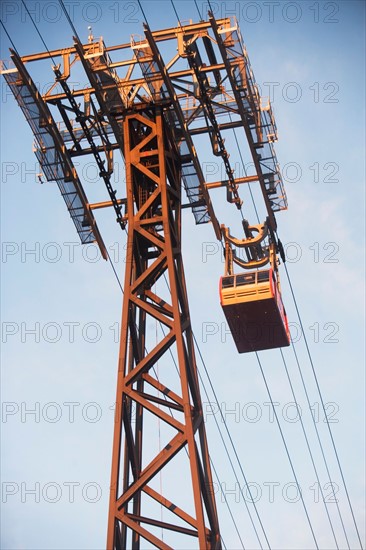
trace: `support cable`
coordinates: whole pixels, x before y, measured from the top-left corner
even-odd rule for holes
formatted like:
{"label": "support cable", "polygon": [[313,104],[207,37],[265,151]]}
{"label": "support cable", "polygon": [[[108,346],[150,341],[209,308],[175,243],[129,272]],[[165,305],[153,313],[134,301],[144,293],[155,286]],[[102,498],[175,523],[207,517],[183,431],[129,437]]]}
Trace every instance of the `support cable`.
{"label": "support cable", "polygon": [[295,306],[306,348],[314,378],[321,402],[324,413],[325,420],[327,426],[337,462],[341,476],[350,509],[357,535],[361,550],[363,548],[361,539],[358,527],[356,522],[354,513],[347,487],[336,446],[326,411],[324,402],[312,358],[302,322],[293,288],[289,275],[286,264],[284,264],[287,277]]}
{"label": "support cable", "polygon": [[[325,454],[323,446],[315,419],[312,413],[312,409],[310,400],[309,396],[303,375],[296,350],[294,343],[292,341],[291,345],[293,350],[299,373],[301,378],[302,384],[306,397],[309,408],[311,418],[313,422],[322,456],[328,477],[329,483],[332,488],[332,482],[327,460]],[[350,550],[350,546],[339,505],[334,493],[333,494],[338,512],[347,544],[349,550]]]}
{"label": "support cable", "polygon": [[[261,549],[263,549],[258,533],[245,498],[233,463],[216,417],[214,415],[214,419],[218,430],[227,456],[244,501],[254,530]],[[215,397],[215,401],[221,414],[221,416],[227,430],[226,422],[224,418],[210,378],[201,353],[198,347],[196,338],[192,328],[192,335],[203,364],[212,389]],[[206,396],[209,403],[209,396],[201,374],[197,366],[198,375]],[[252,496],[250,488],[243,470],[242,471],[243,477],[255,509],[256,509],[256,506]],[[177,364],[171,350],[169,350],[174,364],[179,375],[179,373]],[[260,519],[256,510],[258,518],[265,536],[269,549],[271,549]],[[167,279],[164,273],[164,277],[169,293],[170,289]],[[161,323],[160,326],[163,334],[165,337],[165,332]],[[225,496],[224,496],[231,516],[231,511]],[[216,475],[221,488],[221,483],[217,474]],[[240,464],[238,456],[236,454],[239,464]],[[213,466],[213,463],[211,457],[210,459]],[[242,543],[240,535],[239,536]]]}
{"label": "support cable", "polygon": [[[331,484],[331,478],[322,443],[320,438],[318,429],[315,422],[312,413],[311,415],[316,431],[318,440],[321,450],[328,475],[329,481]],[[306,386],[296,352],[294,344],[292,343],[293,348],[297,362],[298,367],[309,406],[311,412],[311,405]],[[338,547],[333,527],[327,506],[326,505],[325,500],[317,472],[316,473],[319,485],[321,489],[323,499],[331,526],[332,532],[335,539],[336,545]],[[301,418],[301,424],[303,429],[304,435],[309,451],[314,468],[316,468],[315,463],[313,459],[311,450],[305,428]],[[293,387],[289,375],[286,363],[281,349],[280,351],[282,356],[291,390],[293,394],[296,405],[298,405],[294,393]],[[339,508],[338,501],[336,501],[338,512],[348,547],[350,548],[342,516]],[[239,153],[243,168],[246,174],[243,157],[240,149],[238,140],[235,129],[233,131],[237,147]],[[250,194],[255,211],[258,223],[260,222],[257,209],[251,189],[250,190]]]}
{"label": "support cable", "polygon": [[287,365],[282,349],[280,351],[283,362],[286,372],[287,377],[291,390],[293,398],[297,408],[302,429],[311,460],[317,480],[326,512],[330,525],[333,536],[337,549],[339,549],[338,543],[336,537],[333,525],[329,512],[318,473],[312,452],[306,432],[302,417],[302,416],[299,412],[298,407],[299,407]]}
{"label": "support cable", "polygon": [[174,11],[176,17],[179,25],[180,25],[180,22],[178,14],[174,3],[173,0],[170,0]]}
{"label": "support cable", "polygon": [[[230,515],[236,531],[242,546],[242,549],[245,550],[244,544],[243,542],[234,517],[232,513],[231,509],[228,503],[225,493],[222,493],[224,497],[225,502],[227,505],[229,512]],[[210,462],[220,487],[221,487],[221,483],[216,469],[212,460],[210,456]],[[225,549],[226,547],[220,533],[221,541],[223,542]]]}
{"label": "support cable", "polygon": [[[258,519],[260,525],[269,549],[271,549],[266,533],[254,499],[251,492],[250,486],[249,486],[240,460],[233,440],[229,430],[225,419],[219,404],[218,398],[209,374],[204,360],[198,344],[197,340],[192,330],[193,338],[207,377],[213,394],[215,399],[215,401],[218,406],[220,413],[221,419],[224,425],[240,469],[244,480],[246,485]],[[221,438],[222,436],[221,431],[218,425]],[[204,384],[201,377],[201,379],[204,389],[205,389]],[[231,461],[230,456],[228,461],[232,462]],[[254,528],[256,532],[258,538],[257,530]],[[205,390],[206,395],[207,395],[207,391]],[[260,542],[261,549],[262,546]],[[218,424],[216,420],[217,426]],[[246,502],[245,497],[244,500]]]}
{"label": "support cable", "polygon": [[[326,413],[324,403],[309,349],[296,301],[295,295],[292,286],[290,277],[285,263],[284,261],[285,268],[293,299],[306,345],[307,350],[314,376],[322,404],[331,439],[341,474],[353,520],[356,530],[361,549],[363,548],[361,540],[356,522],[342,470],[335,444],[331,430]],[[292,345],[296,358],[300,374],[303,382],[303,386],[306,394],[310,410],[311,412],[311,406],[306,387],[296,353],[294,344],[292,342]],[[235,129],[233,129],[234,136],[241,161],[245,174],[246,174],[245,166]],[[327,470],[328,475],[330,480],[330,475],[318,430],[316,424],[315,427],[319,443]],[[342,516],[337,501],[337,507],[343,530],[347,542],[348,548],[350,548],[348,538],[346,533]],[[251,189],[250,184],[248,184],[253,206],[254,207],[258,223],[260,223],[258,212]],[[196,6],[199,14],[200,14],[197,6]],[[314,420],[312,413],[311,414],[314,422]],[[209,0],[207,1],[210,6]]]}
{"label": "support cable", "polygon": [[123,296],[124,294],[124,292],[123,287],[120,280],[114,265],[112,261],[109,253],[107,249],[107,253],[108,259],[109,261],[115,276],[119,286],[122,293]]}
{"label": "support cable", "polygon": [[[246,500],[237,474],[226,443],[223,436],[217,420],[215,415],[213,415],[217,429],[218,429],[220,436],[222,442],[237,483],[242,497],[244,502],[252,525],[257,539],[260,546],[261,550],[264,550],[260,539]],[[210,404],[208,393],[201,374],[197,368],[200,381],[205,393],[205,394]],[[247,482],[245,475],[243,475],[246,486],[250,495],[252,503],[255,504],[252,496],[250,493],[251,492],[250,487]],[[220,405],[216,402],[218,407],[221,412]],[[224,495],[225,500],[226,502],[226,496],[224,492],[221,493]],[[271,548],[266,537],[266,539],[270,550]],[[238,532],[241,543],[242,540]],[[220,489],[222,488],[220,481]],[[192,332],[194,337],[193,330]]]}
{"label": "support cable", "polygon": [[201,21],[203,21],[203,18],[198,6],[197,1],[198,0],[194,0],[195,5]]}
{"label": "support cable", "polygon": [[137,0],[138,4],[140,8],[145,21],[148,26],[148,24],[147,20],[143,7],[142,9],[142,4],[140,0]]}
{"label": "support cable", "polygon": [[[254,499],[240,460],[233,440],[231,436],[224,417],[212,382],[195,335],[192,328],[192,335],[207,377],[213,394],[215,399],[215,402],[220,412],[222,422],[224,425],[230,441],[233,450],[240,468],[244,481],[246,485],[259,522],[267,544],[270,550],[271,548]],[[261,549],[263,549],[259,536],[242,490],[236,471],[226,444],[216,417],[214,415],[215,422],[217,427],[224,447],[233,472],[240,489],[250,519],[258,541]],[[209,400],[209,396],[201,374],[197,366],[198,374],[205,393],[208,400]],[[169,292],[170,292],[170,288],[164,273],[164,278]],[[162,330],[163,334],[165,335],[163,328]]]}
{"label": "support cable", "polygon": [[[317,437],[327,472],[330,484],[332,483],[330,474],[327,462],[318,429],[314,420],[312,413],[311,414],[312,418],[317,435]],[[306,395],[309,407],[311,413],[311,405],[306,386],[301,369],[294,344],[292,343],[293,350],[295,355],[298,367],[302,381],[304,390]],[[346,532],[344,523],[337,499],[336,498],[336,503],[338,512],[342,527],[347,542],[348,550],[350,547],[348,537]],[[235,129],[233,129],[235,139],[242,164],[245,174],[246,174],[245,166]],[[250,194],[255,211],[258,223],[260,223],[258,212],[251,188],[248,183]],[[291,286],[291,282],[287,268],[285,263],[285,267],[290,286]],[[295,302],[295,297],[293,292],[293,299]],[[299,312],[297,312],[299,318],[300,320]],[[333,535],[334,535],[333,526],[332,528]],[[305,438],[306,436],[305,432],[304,434]],[[318,487],[321,487],[320,483]],[[290,379],[289,381],[291,386]],[[297,403],[295,399],[296,405]],[[361,547],[362,550],[362,544]]]}
{"label": "support cable", "polygon": [[[243,550],[245,550],[243,542],[230,506],[227,500],[226,495],[224,495],[225,502],[237,533],[241,542]],[[122,296],[124,293],[122,285],[114,265],[107,251],[111,265],[119,286],[122,292]],[[179,377],[179,371],[177,363],[175,358],[170,347],[169,348],[169,352],[176,370]],[[211,457],[210,458],[210,463],[212,466],[217,480],[220,487],[221,487],[221,482]],[[164,337],[166,335],[161,321],[159,321],[160,328]],[[205,393],[208,399],[209,399],[205,386],[200,375],[199,370],[198,373],[204,388]],[[156,371],[154,365],[152,368],[155,375],[159,382],[159,378]],[[226,547],[223,538],[220,533],[221,541],[225,549]],[[164,278],[168,288],[170,292],[170,289],[164,272]],[[169,409],[170,414],[173,419],[174,417],[173,412]],[[187,456],[190,457],[186,447],[184,447]],[[128,238],[128,232],[125,227],[125,232]],[[165,401],[168,397],[164,394]],[[145,346],[145,353],[148,353]],[[221,432],[219,426],[218,427],[222,438]],[[260,546],[262,550],[262,547],[260,541],[259,542]],[[195,339],[193,332],[192,330],[192,334]]]}
{"label": "support cable", "polygon": [[[111,258],[107,250],[108,258],[119,287],[123,296],[124,294],[123,287],[115,267]],[[237,532],[243,548],[244,550],[244,545],[240,536],[239,530],[229,504],[226,498],[226,495],[224,495],[225,502],[227,506],[228,510],[233,522],[236,532]],[[221,482],[211,457],[210,458],[210,462],[213,468],[215,475],[220,487],[221,487]],[[174,356],[171,349],[169,347],[169,351],[176,369],[176,370],[179,375],[179,370]],[[163,334],[165,337],[165,333],[161,322],[159,320],[160,327]],[[154,373],[158,381],[159,381],[155,367],[152,367]],[[226,547],[223,538],[220,533],[221,541],[226,549]],[[173,412],[169,409],[171,416],[174,418]],[[208,396],[205,386],[204,388],[205,392],[208,398]],[[149,353],[148,352],[145,346],[145,354]],[[188,457],[188,452],[185,446],[186,453]],[[165,401],[167,398],[165,394],[164,394]],[[126,234],[128,235],[126,228],[125,230]]]}
{"label": "support cable", "polygon": [[211,12],[213,13],[213,8],[212,8],[210,0],[207,0],[207,2],[209,6]]}
{"label": "support cable", "polygon": [[68,13],[64,4],[63,0],[59,0],[59,2],[66,17],[72,29],[75,36],[81,44],[81,41],[78,34],[76,29]]}
{"label": "support cable", "polygon": [[47,51],[53,62],[54,66],[56,66],[56,63],[49,50],[44,39],[33,18],[29,11],[27,6],[25,2],[25,0],[21,0],[25,8],[27,13],[31,20],[33,24],[33,25],[37,32],[39,37],[41,40],[44,46]]}
{"label": "support cable", "polygon": [[[244,544],[241,538],[235,519],[233,515],[229,504],[224,493],[223,493],[226,505],[233,522],[236,531],[238,535],[244,550]],[[240,484],[233,465],[226,445],[216,418],[215,417],[215,421],[218,429],[229,460],[232,466],[234,474],[238,483],[240,488]],[[254,529],[257,535],[261,550],[263,550],[262,546],[248,508],[244,495],[242,495],[245,503]],[[221,489],[222,485],[221,482],[213,462],[213,461],[210,455],[210,462],[212,466],[215,473],[216,478]],[[201,375],[197,365],[197,371],[207,399],[209,399],[208,393],[207,391]],[[169,347],[169,350],[173,363],[179,376],[179,371],[174,355]],[[164,336],[166,336],[162,323],[159,321],[161,331]],[[187,456],[189,456],[186,447],[185,449]],[[223,540],[220,533],[220,536],[223,543]],[[192,334],[194,338],[193,329]],[[171,415],[173,416],[172,412],[170,411]]]}
{"label": "support cable", "polygon": [[286,441],[279,421],[277,413],[275,408],[270,390],[263,370],[261,362],[259,358],[258,352],[255,353],[267,391],[273,411],[280,433],[285,449],[290,465],[294,478],[297,485],[301,500],[308,522],[311,531],[317,550],[319,550],[319,548],[308,512],[302,493],[293,464]]}

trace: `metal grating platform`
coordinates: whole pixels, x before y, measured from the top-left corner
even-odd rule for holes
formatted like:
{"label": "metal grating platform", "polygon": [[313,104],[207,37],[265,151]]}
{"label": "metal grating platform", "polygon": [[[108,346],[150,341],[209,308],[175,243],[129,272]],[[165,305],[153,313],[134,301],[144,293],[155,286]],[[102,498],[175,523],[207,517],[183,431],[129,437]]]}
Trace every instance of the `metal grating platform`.
{"label": "metal grating platform", "polygon": [[35,139],[35,153],[41,168],[47,180],[56,182],[78,233],[82,244],[97,242],[100,248],[103,258],[107,259],[106,249],[85,195],[83,188],[71,159],[68,154],[56,124],[51,114],[19,57],[14,53],[14,62],[18,67],[7,70],[2,64],[1,71],[18,104],[22,110],[33,132]]}

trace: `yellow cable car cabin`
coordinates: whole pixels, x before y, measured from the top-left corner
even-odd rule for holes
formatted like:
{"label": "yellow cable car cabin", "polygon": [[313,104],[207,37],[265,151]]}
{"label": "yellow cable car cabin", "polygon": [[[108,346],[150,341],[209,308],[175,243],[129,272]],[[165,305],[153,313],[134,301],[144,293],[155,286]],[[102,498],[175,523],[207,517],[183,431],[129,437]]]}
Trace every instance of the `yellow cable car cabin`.
{"label": "yellow cable car cabin", "polygon": [[290,336],[287,318],[274,269],[272,268],[267,270],[255,271],[221,277],[220,284],[220,301],[230,329],[239,353],[242,353],[289,346],[290,342]]}

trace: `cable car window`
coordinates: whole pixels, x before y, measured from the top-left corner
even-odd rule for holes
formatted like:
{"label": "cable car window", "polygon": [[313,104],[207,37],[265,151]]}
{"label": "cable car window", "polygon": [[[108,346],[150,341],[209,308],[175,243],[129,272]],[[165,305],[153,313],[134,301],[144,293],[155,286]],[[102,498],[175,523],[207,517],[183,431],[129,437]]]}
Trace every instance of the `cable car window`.
{"label": "cable car window", "polygon": [[265,270],[267,271],[259,271],[257,275],[258,279],[258,283],[268,282],[269,280],[269,270]]}
{"label": "cable car window", "polygon": [[234,277],[232,276],[228,276],[230,277],[223,277],[222,280],[222,288],[234,287]]}
{"label": "cable car window", "polygon": [[236,286],[240,286],[248,284],[255,284],[255,272],[253,273],[244,274],[238,275],[236,277]]}

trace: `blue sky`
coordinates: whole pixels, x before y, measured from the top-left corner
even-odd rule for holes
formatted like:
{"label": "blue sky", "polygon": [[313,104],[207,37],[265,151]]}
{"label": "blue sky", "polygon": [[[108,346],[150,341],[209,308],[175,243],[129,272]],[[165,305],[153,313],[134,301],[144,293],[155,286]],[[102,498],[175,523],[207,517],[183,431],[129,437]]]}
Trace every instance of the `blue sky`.
{"label": "blue sky", "polygon": [[[118,342],[116,337],[121,308],[121,294],[109,264],[97,257],[95,247],[82,248],[55,184],[39,185],[31,131],[1,78],[2,382],[2,549],[100,550],[105,545]],[[264,96],[271,96],[279,133],[276,151],[285,179],[289,209],[277,215],[280,237],[288,254],[288,268],[328,414],[359,528],[364,541],[364,435],[365,429],[364,358],[364,187],[365,115],[364,2],[310,2],[210,2],[218,18],[236,13],[257,81]],[[270,413],[269,400],[255,355],[238,355],[225,325],[218,294],[218,281],[223,272],[222,257],[211,226],[195,226],[192,214],[183,212],[183,251],[193,328],[247,478],[258,493],[257,505],[272,548],[307,550],[315,546],[300,502],[294,502],[294,481],[277,427]],[[299,422],[292,422],[292,396],[279,350],[259,353],[320,548],[336,548],[322,502],[317,502],[318,488]],[[223,488],[216,492],[222,535],[228,549],[242,548],[228,513],[223,495],[228,499],[246,549],[260,548],[218,434],[207,396],[202,391],[210,451]],[[102,35],[107,45],[129,41],[131,34],[142,34],[143,17],[136,2],[64,2],[74,9],[74,23],[80,36],[86,41],[90,24],[95,37]],[[359,547],[302,337],[295,345],[334,484],[339,487],[338,499],[351,549]],[[21,55],[43,51],[43,45],[19,2],[3,1],[1,18]],[[72,45],[72,33],[55,2],[28,2],[49,49]],[[330,494],[327,477],[292,349],[287,348],[284,353],[325,494]],[[113,222],[113,216],[102,214],[96,218],[118,271],[123,280],[125,239]],[[177,22],[171,2],[141,2],[152,30],[172,26]],[[298,319],[282,265],[283,296],[294,336],[298,328]],[[223,222],[235,229],[240,221],[229,218],[222,189],[211,193]],[[174,2],[181,20],[198,19],[194,1]],[[340,548],[348,548],[334,503],[328,504]],[[91,194],[98,192],[92,168],[81,165]],[[43,64],[35,81],[50,82],[51,69]],[[243,189],[245,215],[255,224],[253,208]],[[7,60],[9,41],[2,33],[1,58]],[[160,481],[167,489],[176,472],[167,471]],[[231,158],[240,171],[240,160],[234,147]],[[197,2],[201,12],[207,13],[207,2]],[[205,386],[209,388],[202,364],[198,359]],[[156,434],[152,434],[150,446],[158,445]],[[119,177],[123,180],[123,163],[118,164]],[[183,482],[179,499],[186,499]],[[151,339],[158,328],[151,326]],[[241,488],[245,484],[238,469]]]}

